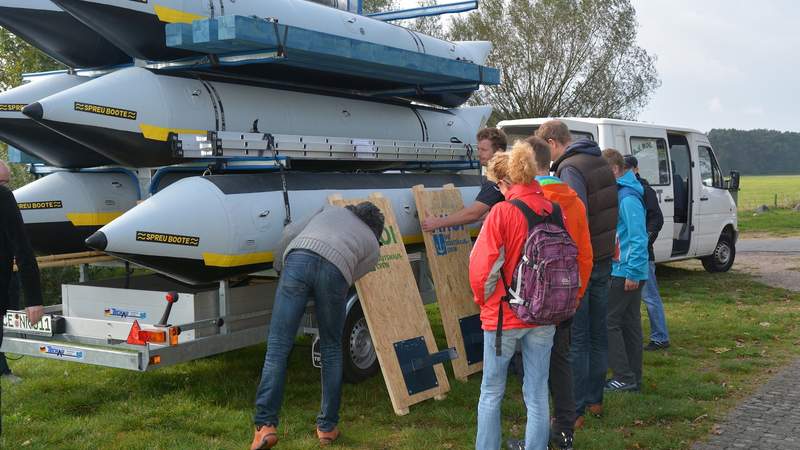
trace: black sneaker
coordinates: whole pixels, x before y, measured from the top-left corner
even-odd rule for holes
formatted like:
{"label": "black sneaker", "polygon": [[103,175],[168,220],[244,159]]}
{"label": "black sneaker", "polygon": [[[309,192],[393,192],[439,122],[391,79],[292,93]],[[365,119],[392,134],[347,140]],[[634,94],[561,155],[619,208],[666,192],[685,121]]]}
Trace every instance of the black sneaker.
{"label": "black sneaker", "polygon": [[523,440],[512,439],[508,439],[506,443],[506,448],[509,450],[525,450],[525,441]]}
{"label": "black sneaker", "polygon": [[555,431],[551,431],[550,436],[550,444],[549,448],[559,450],[573,450],[573,434],[570,432],[562,432],[556,433]]}
{"label": "black sneaker", "polygon": [[662,342],[650,341],[648,345],[644,347],[645,352],[646,351],[653,351],[664,350],[670,347],[670,343],[668,341]]}
{"label": "black sneaker", "polygon": [[635,383],[627,383],[614,379],[607,381],[605,387],[605,391],[613,392],[617,392],[638,391],[640,387]]}

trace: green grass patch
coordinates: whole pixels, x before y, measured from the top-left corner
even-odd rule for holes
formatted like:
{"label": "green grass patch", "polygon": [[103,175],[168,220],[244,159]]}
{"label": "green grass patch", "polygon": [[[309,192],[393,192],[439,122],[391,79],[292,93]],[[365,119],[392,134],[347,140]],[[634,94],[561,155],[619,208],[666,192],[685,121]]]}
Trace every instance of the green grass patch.
{"label": "green grass patch", "polygon": [[[644,389],[641,394],[615,394],[607,396],[605,417],[587,419],[587,428],[576,435],[576,448],[609,450],[637,448],[660,449],[689,448],[692,442],[707,435],[713,423],[724,418],[725,412],[784,364],[800,355],[800,295],[762,285],[741,274],[708,274],[699,268],[658,267],[672,345],[668,351],[645,354]],[[170,448],[235,449],[246,448],[252,436],[253,401],[264,356],[263,345],[147,373],[140,373],[32,358],[12,362],[13,370],[26,380],[20,385],[3,384],[3,432],[0,449],[86,449],[109,448],[142,449]],[[344,385],[341,428],[344,434],[338,448],[369,449],[465,449],[474,447],[480,376],[473,376],[467,384],[456,381],[449,366],[451,390],[444,401],[427,401],[411,407],[411,414],[399,418],[393,413],[382,378],[378,376],[358,385]],[[317,447],[312,432],[319,403],[319,372],[311,366],[309,340],[300,340],[292,355],[280,427],[281,449],[305,449]],[[526,422],[520,384],[511,377],[503,407],[504,436],[522,436]],[[440,349],[446,345],[436,306],[427,307]],[[646,337],[649,333],[645,308],[642,313]]]}
{"label": "green grass patch", "polygon": [[784,208],[789,208],[793,207],[800,202],[800,175],[777,175],[775,176],[742,176],[740,183],[740,190],[738,194],[738,200],[739,210],[752,210],[761,205],[766,205],[771,208],[775,207]]}
{"label": "green grass patch", "polygon": [[739,231],[746,234],[761,233],[778,237],[787,237],[800,235],[800,211],[795,211],[792,209],[772,209],[763,213],[756,213],[752,211],[745,211],[739,210],[738,215],[738,221]]}

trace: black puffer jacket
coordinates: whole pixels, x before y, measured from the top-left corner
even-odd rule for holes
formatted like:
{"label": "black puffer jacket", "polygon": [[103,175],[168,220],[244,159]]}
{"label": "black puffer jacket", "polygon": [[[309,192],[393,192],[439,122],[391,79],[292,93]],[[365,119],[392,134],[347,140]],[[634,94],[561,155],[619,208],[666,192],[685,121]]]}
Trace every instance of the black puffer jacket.
{"label": "black puffer jacket", "polygon": [[13,266],[15,259],[18,268],[25,299],[27,306],[42,305],[42,297],[38,266],[24,229],[24,224],[13,193],[4,186],[0,186],[0,314],[5,314],[9,303],[9,289],[13,271]]}

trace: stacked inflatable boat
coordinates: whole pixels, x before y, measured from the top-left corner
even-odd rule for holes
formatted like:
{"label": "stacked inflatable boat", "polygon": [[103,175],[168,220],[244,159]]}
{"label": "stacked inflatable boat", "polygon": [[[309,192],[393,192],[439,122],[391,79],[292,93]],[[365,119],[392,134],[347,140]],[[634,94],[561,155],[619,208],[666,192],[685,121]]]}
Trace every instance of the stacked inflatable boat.
{"label": "stacked inflatable boat", "polygon": [[0,93],[0,139],[58,169],[15,192],[35,248],[42,253],[76,252],[87,245],[187,282],[208,282],[269,267],[283,226],[290,220],[301,220],[322,207],[331,193],[362,197],[379,190],[393,201],[403,233],[410,241],[421,240],[410,187],[416,184],[436,186],[452,182],[471,197],[480,183],[478,175],[460,175],[458,169],[477,167],[472,155],[476,131],[488,121],[491,108],[461,106],[480,85],[499,83],[499,72],[483,65],[491,48],[487,42],[448,42],[358,14],[359,6],[355,0],[148,0],[0,0],[0,25],[71,68],[70,72],[37,74],[21,87]]}

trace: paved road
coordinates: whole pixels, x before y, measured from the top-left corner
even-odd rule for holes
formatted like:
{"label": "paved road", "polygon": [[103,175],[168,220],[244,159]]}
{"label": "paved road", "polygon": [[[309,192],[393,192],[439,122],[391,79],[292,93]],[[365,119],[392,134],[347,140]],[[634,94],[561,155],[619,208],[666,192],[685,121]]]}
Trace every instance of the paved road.
{"label": "paved road", "polygon": [[749,398],[733,410],[724,423],[719,426],[708,442],[695,444],[693,450],[713,450],[746,449],[755,450],[800,449],[800,391],[797,387],[800,382],[800,359],[791,366],[786,368]]}
{"label": "paved road", "polygon": [[756,239],[739,239],[736,245],[737,253],[746,252],[796,252],[800,253],[800,238],[760,238]]}
{"label": "paved road", "polygon": [[[800,359],[779,373],[753,395],[735,408],[705,443],[694,444],[693,450],[764,449],[800,449],[800,390],[797,386],[800,382]],[[767,238],[763,239],[741,239],[737,244],[737,251],[741,256],[733,270],[743,270],[759,277],[768,284],[800,291],[800,273],[795,268],[800,257],[800,238]],[[758,252],[783,253],[783,257],[758,253]]]}

